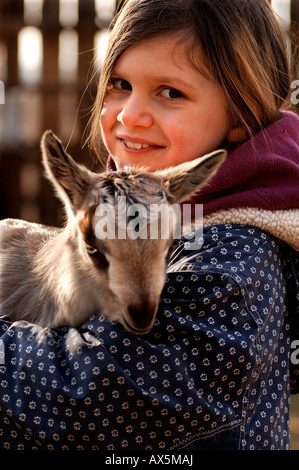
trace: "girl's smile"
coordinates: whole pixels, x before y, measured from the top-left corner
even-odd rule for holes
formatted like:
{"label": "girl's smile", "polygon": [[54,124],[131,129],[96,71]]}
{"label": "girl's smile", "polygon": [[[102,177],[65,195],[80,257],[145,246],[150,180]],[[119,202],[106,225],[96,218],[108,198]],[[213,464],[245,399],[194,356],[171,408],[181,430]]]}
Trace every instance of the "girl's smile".
{"label": "girl's smile", "polygon": [[178,44],[179,35],[154,37],[126,50],[117,62],[109,82],[100,121],[102,135],[106,146],[111,155],[115,157],[120,167],[129,166],[145,167],[151,171],[171,166],[188,161],[217,149],[228,136],[229,131],[226,102],[219,86],[204,74],[195,69],[188,60],[184,44]]}

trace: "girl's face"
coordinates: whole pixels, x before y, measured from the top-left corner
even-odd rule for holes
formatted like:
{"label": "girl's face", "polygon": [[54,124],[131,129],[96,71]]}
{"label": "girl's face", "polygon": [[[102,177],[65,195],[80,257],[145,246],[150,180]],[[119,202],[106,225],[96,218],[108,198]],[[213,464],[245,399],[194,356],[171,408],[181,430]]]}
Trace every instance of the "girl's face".
{"label": "girl's face", "polygon": [[152,38],[126,50],[117,62],[110,80],[101,115],[100,124],[103,139],[110,154],[115,157],[119,168],[128,166],[145,167],[151,171],[176,165],[204,155],[220,147],[229,132],[226,103],[220,87],[191,65],[186,55],[186,44],[177,44],[179,36],[162,36]]}

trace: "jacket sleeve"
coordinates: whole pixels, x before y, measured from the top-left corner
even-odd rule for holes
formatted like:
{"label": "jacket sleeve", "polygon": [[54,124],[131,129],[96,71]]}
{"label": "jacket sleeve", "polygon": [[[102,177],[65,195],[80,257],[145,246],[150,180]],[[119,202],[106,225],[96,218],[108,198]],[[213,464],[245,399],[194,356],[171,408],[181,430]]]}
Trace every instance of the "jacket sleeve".
{"label": "jacket sleeve", "polygon": [[[203,247],[197,251],[189,250],[183,239],[172,257],[155,325],[148,335],[140,337],[127,333],[120,324],[112,324],[99,314],[95,314],[79,329],[69,328],[45,329],[23,322],[10,323],[3,317],[0,322],[2,349],[0,369],[0,448],[8,449],[89,450],[179,449],[196,442],[196,449],[205,449],[212,445],[223,449],[259,448],[261,440],[270,446],[278,440],[282,448],[287,447],[286,426],[277,426],[274,435],[270,435],[270,422],[277,419],[283,402],[287,403],[288,375],[288,330],[284,312],[285,292],[279,249],[268,235],[256,229],[234,226],[218,226],[205,229]],[[258,414],[261,425],[257,431],[255,418]],[[266,409],[269,401],[272,410]]]}

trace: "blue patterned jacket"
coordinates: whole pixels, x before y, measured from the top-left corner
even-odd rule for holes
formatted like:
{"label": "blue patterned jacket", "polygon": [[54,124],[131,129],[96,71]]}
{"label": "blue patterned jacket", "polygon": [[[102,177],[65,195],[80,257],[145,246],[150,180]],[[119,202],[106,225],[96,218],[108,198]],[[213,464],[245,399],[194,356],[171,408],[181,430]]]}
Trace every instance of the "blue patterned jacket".
{"label": "blue patterned jacket", "polygon": [[183,238],[172,257],[168,271],[168,275],[155,325],[148,335],[139,337],[126,332],[121,325],[111,323],[96,313],[78,330],[72,328],[46,329],[23,322],[12,323],[2,317],[0,323],[0,449],[103,450],[256,449],[289,449],[289,412],[290,370],[292,391],[298,391],[298,365],[289,363],[292,342],[298,337],[298,307],[297,260],[289,255],[291,249],[259,229],[240,225],[218,225],[205,228],[203,247],[195,252],[187,250]]}

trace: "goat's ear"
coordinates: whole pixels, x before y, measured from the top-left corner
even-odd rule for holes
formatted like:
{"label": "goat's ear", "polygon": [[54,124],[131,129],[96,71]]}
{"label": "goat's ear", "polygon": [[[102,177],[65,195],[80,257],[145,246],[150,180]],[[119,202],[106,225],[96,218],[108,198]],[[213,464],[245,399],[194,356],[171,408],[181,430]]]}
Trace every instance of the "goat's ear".
{"label": "goat's ear", "polygon": [[58,195],[67,206],[70,206],[74,213],[82,201],[82,197],[88,184],[90,183],[92,173],[90,172],[84,167],[76,163],[72,158],[65,150],[60,140],[50,131],[46,131],[42,137],[41,144],[43,163],[48,178],[53,184],[58,193]]}
{"label": "goat's ear", "polygon": [[208,182],[217,171],[219,167],[223,164],[227,156],[227,152],[224,150],[218,150],[214,152],[189,162],[186,162],[175,167],[168,168],[164,170],[157,172],[160,176],[164,177],[168,186],[170,193],[175,199],[175,203],[181,203],[189,199],[203,186]]}

